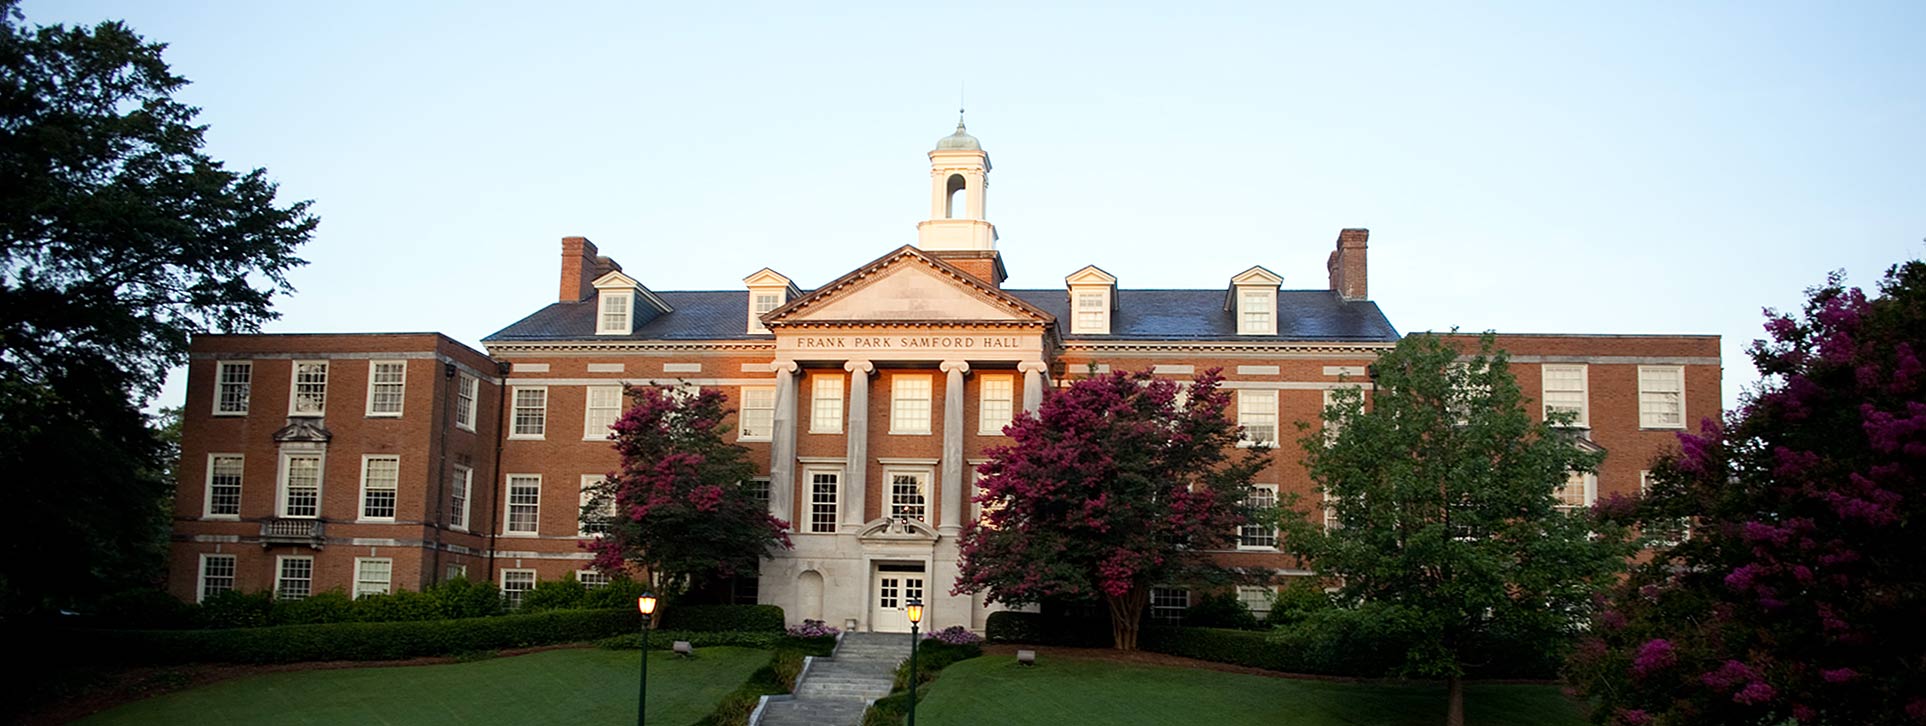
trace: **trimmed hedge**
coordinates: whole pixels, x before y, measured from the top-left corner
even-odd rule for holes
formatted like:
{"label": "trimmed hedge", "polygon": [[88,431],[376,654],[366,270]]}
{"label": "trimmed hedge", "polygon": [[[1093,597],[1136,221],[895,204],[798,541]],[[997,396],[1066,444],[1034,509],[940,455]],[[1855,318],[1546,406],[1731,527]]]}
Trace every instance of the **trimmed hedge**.
{"label": "trimmed hedge", "polygon": [[[648,635],[651,649],[668,649],[676,641],[687,641],[696,647],[731,646],[777,650],[795,650],[804,654],[826,656],[834,649],[835,637],[797,638],[782,633],[722,631],[711,632],[693,631],[653,631]],[[606,649],[639,649],[641,642],[640,633],[627,633],[599,640],[597,646]]]}
{"label": "trimmed hedge", "polygon": [[639,627],[638,617],[631,609],[559,611],[535,614],[433,621],[299,625],[213,630],[74,630],[47,634],[43,657],[74,659],[110,657],[119,662],[159,664],[213,662],[262,664],[336,660],[392,660],[595,640]]}
{"label": "trimmed hedge", "polygon": [[[723,698],[709,715],[697,722],[696,726],[740,726],[747,723],[748,718],[764,695],[778,695],[791,693],[806,656],[829,656],[835,645],[835,638],[830,636],[810,638],[779,637],[769,664],[755,672],[748,681]],[[764,636],[768,634],[755,633],[745,635]],[[640,639],[636,637],[629,640],[639,643]]]}
{"label": "trimmed hedge", "polygon": [[[953,663],[981,656],[983,648],[976,644],[951,644],[925,638],[917,647],[917,687],[919,693],[935,680],[941,671]],[[903,723],[907,715],[910,664],[907,659],[897,668],[891,694],[873,702],[865,712],[861,722],[862,726],[892,726]]]}
{"label": "trimmed hedge", "polygon": [[[1208,628],[1147,627],[1141,631],[1138,644],[1141,650],[1284,672],[1368,678],[1399,676],[1412,641],[1400,634],[1353,617],[1311,618],[1303,624],[1267,632]],[[1493,637],[1477,646],[1479,664],[1469,668],[1469,677],[1555,679],[1562,654],[1555,648],[1549,650],[1520,639]]]}
{"label": "trimmed hedge", "polygon": [[1108,618],[1078,618],[1030,612],[1001,611],[992,613],[987,617],[985,628],[986,637],[991,642],[1082,647],[1101,647],[1111,645],[1113,641]]}
{"label": "trimmed hedge", "polygon": [[783,632],[785,627],[785,613],[778,605],[678,605],[662,609],[662,629],[698,632],[738,631],[743,632]]}

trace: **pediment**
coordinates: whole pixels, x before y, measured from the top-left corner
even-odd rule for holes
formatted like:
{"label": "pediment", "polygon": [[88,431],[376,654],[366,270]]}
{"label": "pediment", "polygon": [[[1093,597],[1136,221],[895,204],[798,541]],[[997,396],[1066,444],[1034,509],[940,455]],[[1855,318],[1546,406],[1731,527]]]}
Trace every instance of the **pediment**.
{"label": "pediment", "polygon": [[776,310],[765,317],[765,324],[775,328],[786,324],[863,323],[914,321],[1044,324],[1055,320],[1051,315],[1019,299],[992,288],[963,271],[911,247],[904,247]]}
{"label": "pediment", "polygon": [[1235,286],[1250,285],[1261,285],[1278,286],[1283,283],[1283,277],[1261,266],[1254,266],[1235,276],[1231,280],[1231,284]]}
{"label": "pediment", "polygon": [[934,543],[940,536],[935,529],[921,520],[899,517],[885,517],[872,520],[864,525],[858,532],[859,540],[870,543]]}
{"label": "pediment", "polygon": [[743,283],[750,289],[774,287],[784,289],[790,298],[800,295],[800,291],[793,283],[791,279],[769,268],[765,267],[744,278]]}
{"label": "pediment", "polygon": [[1119,279],[1094,265],[1089,265],[1066,277],[1065,281],[1067,285],[1109,285],[1114,286]]}
{"label": "pediment", "polygon": [[309,418],[291,418],[288,424],[274,433],[272,439],[278,443],[293,443],[326,444],[332,439],[332,433],[323,426],[321,420]]}

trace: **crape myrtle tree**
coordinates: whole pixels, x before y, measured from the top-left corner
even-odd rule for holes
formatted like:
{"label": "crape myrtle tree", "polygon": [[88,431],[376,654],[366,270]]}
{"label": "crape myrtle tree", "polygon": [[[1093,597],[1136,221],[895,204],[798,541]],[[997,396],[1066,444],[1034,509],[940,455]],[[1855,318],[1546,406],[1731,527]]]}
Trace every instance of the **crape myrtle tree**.
{"label": "crape myrtle tree", "polygon": [[1657,463],[1650,495],[1615,509],[1650,530],[1669,530],[1684,517],[1690,533],[1675,546],[1662,546],[1616,590],[1571,663],[1568,679],[1598,706],[1593,719],[1600,724],[1814,724],[1843,725],[1926,724],[1926,567],[1921,567],[1922,524],[1926,524],[1926,304],[1926,264],[1914,259],[1888,271],[1876,299],[1844,286],[1837,274],[1810,292],[1801,315],[1766,314],[1769,340],[1754,342],[1750,354],[1763,379],[1721,426],[1708,423],[1698,435],[1682,434],[1680,452]]}
{"label": "crape myrtle tree", "polygon": [[713,580],[752,573],[774,547],[789,548],[788,524],[768,513],[766,504],[744,489],[756,472],[745,448],[725,440],[726,399],[718,390],[706,388],[692,394],[664,387],[636,387],[627,391],[632,403],[612,427],[613,446],[621,455],[621,468],[590,489],[580,516],[585,530],[600,532],[587,546],[596,555],[592,566],[609,573],[637,567],[653,575],[660,595],[674,597]]}
{"label": "crape myrtle tree", "polygon": [[250,332],[277,315],[269,308],[274,295],[291,291],[285,273],[304,262],[293,255],[318,224],[305,202],[276,205],[276,188],[261,169],[233,172],[205,154],[198,110],[173,99],[187,82],[169,71],[161,44],[147,41],[117,21],[87,27],[27,26],[15,0],[0,0],[0,468],[7,476],[13,532],[0,547],[0,611],[13,612],[80,606],[104,592],[158,581],[167,519],[159,505],[171,490],[169,451],[140,410],[158,391],[167,370],[185,363],[189,337],[203,331]]}
{"label": "crape myrtle tree", "polygon": [[1204,551],[1225,548],[1247,516],[1243,504],[1253,477],[1267,464],[1267,448],[1238,449],[1239,428],[1226,414],[1229,398],[1215,369],[1197,376],[1186,391],[1175,380],[1119,371],[1080,380],[1045,397],[1035,415],[1023,414],[1004,430],[1013,443],[989,450],[978,483],[983,520],[969,524],[961,536],[961,573],[953,594],[988,592],[989,600],[1018,606],[1052,598],[1101,600],[1109,606],[1114,648],[1135,651],[1139,626],[1152,585],[1228,581],[1230,572],[1214,564]]}
{"label": "crape myrtle tree", "polygon": [[1300,556],[1323,578],[1340,587],[1335,599],[1407,643],[1398,673],[1447,681],[1446,724],[1463,724],[1462,679],[1469,667],[1481,665],[1494,638],[1525,638],[1551,648],[1575,638],[1598,594],[1613,582],[1630,550],[1622,527],[1597,528],[1588,513],[1556,510],[1555,492],[1573,472],[1593,471],[1601,457],[1579,446],[1565,429],[1570,413],[1537,420],[1489,333],[1468,356],[1437,335],[1409,335],[1374,364],[1372,389],[1340,389],[1322,415],[1322,430],[1303,425],[1304,464],[1323,498],[1283,522],[1287,549]]}

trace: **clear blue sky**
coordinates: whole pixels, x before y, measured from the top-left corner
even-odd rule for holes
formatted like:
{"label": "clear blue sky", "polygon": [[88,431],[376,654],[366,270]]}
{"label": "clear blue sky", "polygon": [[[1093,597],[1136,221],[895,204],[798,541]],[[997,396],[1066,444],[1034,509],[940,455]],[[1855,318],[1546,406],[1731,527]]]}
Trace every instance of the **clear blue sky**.
{"label": "clear blue sky", "polygon": [[[820,8],[813,3],[608,3],[170,2],[28,0],[29,24],[123,19],[149,38],[169,42],[172,67],[193,81],[184,99],[203,108],[212,153],[237,167],[266,167],[287,199],[313,199],[322,223],[271,332],[439,330],[470,344],[554,299],[559,237],[585,234],[654,289],[737,289],[743,276],[767,265],[812,288],[913,238],[927,211],[927,150],[953,127],[959,83],[967,83],[970,126],[995,161],[987,203],[1014,286],[1052,286],[1084,264],[1100,264],[1130,287],[1217,287],[1251,264],[1265,264],[1297,289],[1325,286],[1324,260],[1340,227],[1371,228],[1370,293],[1399,328],[1599,333],[1710,333],[1724,336],[1727,402],[1755,377],[1742,350],[1758,333],[1762,306],[1791,307],[1831,269],[1869,287],[1889,264],[1921,254],[1926,233],[1926,3],[1198,4],[1053,8],[964,4]],[[173,380],[159,404],[178,404],[184,388]]]}

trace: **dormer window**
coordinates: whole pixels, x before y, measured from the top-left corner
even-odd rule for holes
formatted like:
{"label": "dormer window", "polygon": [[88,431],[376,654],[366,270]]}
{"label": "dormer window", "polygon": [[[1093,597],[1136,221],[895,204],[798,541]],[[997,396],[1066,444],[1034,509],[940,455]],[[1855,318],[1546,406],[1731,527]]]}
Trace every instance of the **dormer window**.
{"label": "dormer window", "polygon": [[1088,266],[1065,278],[1069,293],[1070,307],[1070,334],[1108,335],[1111,331],[1111,312],[1117,307],[1116,286],[1117,278],[1094,266]]}
{"label": "dormer window", "polygon": [[1278,333],[1277,306],[1277,294],[1283,280],[1280,276],[1260,266],[1255,266],[1232,278],[1226,300],[1225,309],[1233,314],[1237,335],[1256,336],[1274,336]]}
{"label": "dormer window", "polygon": [[632,306],[633,292],[625,291],[608,291],[600,293],[597,333],[605,335],[626,335],[632,333],[633,321]]}
{"label": "dormer window", "polygon": [[749,289],[746,332],[753,334],[766,334],[770,332],[760,319],[764,315],[787,303],[791,299],[800,296],[800,292],[788,278],[768,268],[764,268],[744,279],[744,283]]}

